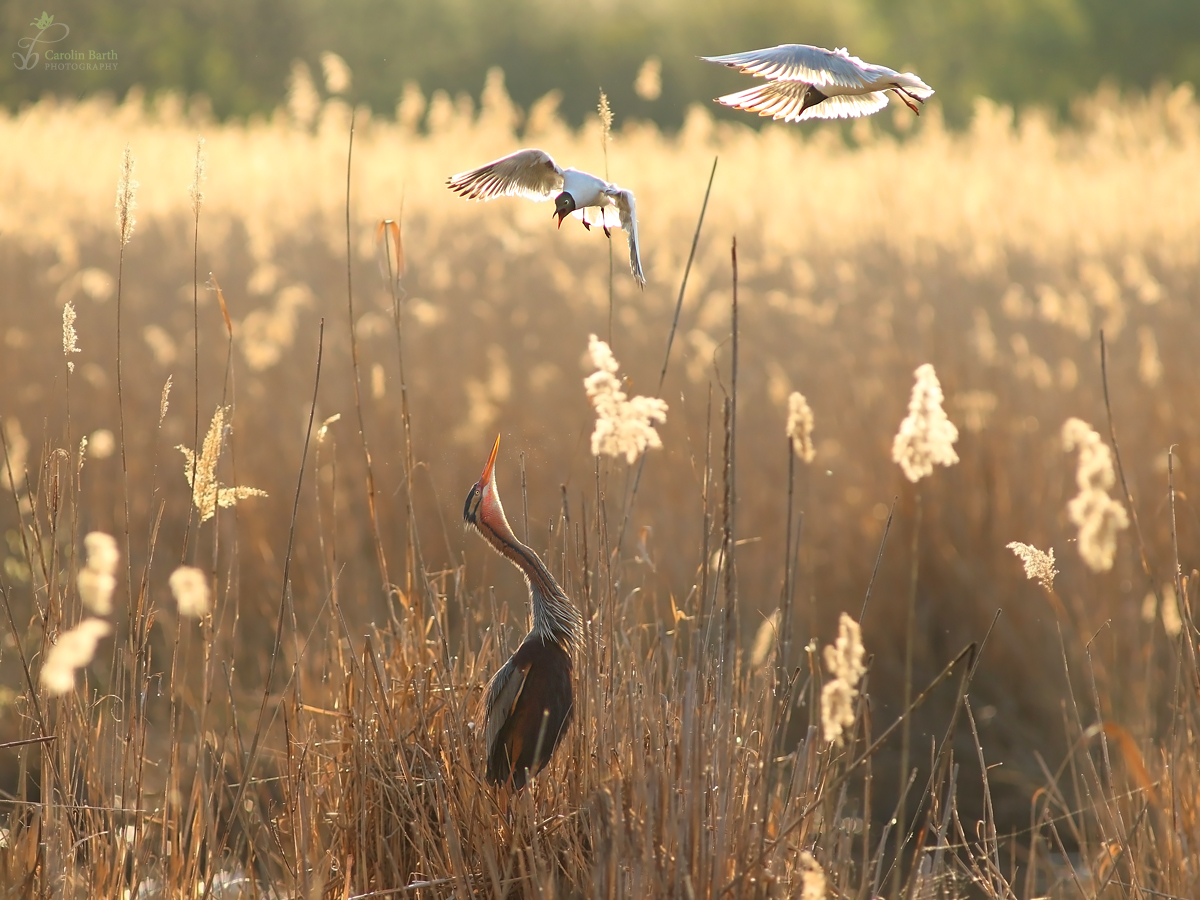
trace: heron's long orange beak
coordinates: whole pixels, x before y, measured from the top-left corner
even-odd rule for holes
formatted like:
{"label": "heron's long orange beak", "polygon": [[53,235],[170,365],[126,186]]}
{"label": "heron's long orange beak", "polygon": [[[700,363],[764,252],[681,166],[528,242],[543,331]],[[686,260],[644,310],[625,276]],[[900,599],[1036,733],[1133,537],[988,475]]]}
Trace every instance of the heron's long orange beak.
{"label": "heron's long orange beak", "polygon": [[479,481],[480,486],[482,487],[488,484],[492,476],[495,461],[497,457],[501,437],[499,433]]}

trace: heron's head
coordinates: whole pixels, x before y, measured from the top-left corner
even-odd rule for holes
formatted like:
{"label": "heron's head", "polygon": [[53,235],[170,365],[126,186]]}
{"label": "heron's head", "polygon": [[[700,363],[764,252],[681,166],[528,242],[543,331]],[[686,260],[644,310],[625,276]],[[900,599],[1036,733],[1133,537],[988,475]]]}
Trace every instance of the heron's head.
{"label": "heron's head", "polygon": [[561,224],[564,218],[576,210],[576,204],[574,198],[570,193],[564,191],[555,198],[555,212],[551,215],[558,218],[558,227],[561,228]]}
{"label": "heron's head", "polygon": [[480,478],[472,487],[466,499],[464,507],[464,523],[482,533],[486,533],[484,528],[494,532],[501,523],[506,523],[495,480],[495,465],[501,437],[498,435]]}

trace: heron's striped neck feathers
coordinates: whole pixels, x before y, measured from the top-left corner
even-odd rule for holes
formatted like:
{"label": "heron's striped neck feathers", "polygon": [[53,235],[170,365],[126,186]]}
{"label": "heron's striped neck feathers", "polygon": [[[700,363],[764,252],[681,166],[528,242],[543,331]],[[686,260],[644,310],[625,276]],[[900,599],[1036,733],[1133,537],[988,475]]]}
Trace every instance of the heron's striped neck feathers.
{"label": "heron's striped neck feathers", "polygon": [[477,520],[471,522],[492,547],[516,566],[522,573],[529,588],[532,611],[531,635],[561,645],[570,653],[578,648],[582,639],[582,617],[544,564],[534,551],[516,537],[507,521],[493,480],[484,491]]}

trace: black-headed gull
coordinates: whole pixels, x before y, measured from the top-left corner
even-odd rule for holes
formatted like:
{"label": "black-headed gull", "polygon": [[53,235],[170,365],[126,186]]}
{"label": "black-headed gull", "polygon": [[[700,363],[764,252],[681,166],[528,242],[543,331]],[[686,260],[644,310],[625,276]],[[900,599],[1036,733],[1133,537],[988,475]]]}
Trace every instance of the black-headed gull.
{"label": "black-headed gull", "polygon": [[914,74],[897,72],[884,66],[867,63],[849,54],[845,47],[833,51],[803,44],[785,44],[776,47],[702,59],[768,79],[766,84],[716,99],[724,105],[787,121],[801,121],[814,118],[850,118],[873,114],[888,104],[887,92],[892,91],[915,113],[919,113],[918,103],[922,103],[935,92]]}
{"label": "black-headed gull", "polygon": [[555,199],[555,212],[559,227],[568,214],[575,214],[590,231],[591,224],[599,224],[611,239],[611,228],[618,227],[627,232],[631,270],[640,287],[645,284],[640,257],[635,200],[632,192],[588,173],[572,168],[563,169],[556,164],[550,155],[539,149],[529,148],[520,150],[475,169],[457,174],[447,180],[448,187],[464,198],[483,201],[503,196],[521,196],[534,200]]}

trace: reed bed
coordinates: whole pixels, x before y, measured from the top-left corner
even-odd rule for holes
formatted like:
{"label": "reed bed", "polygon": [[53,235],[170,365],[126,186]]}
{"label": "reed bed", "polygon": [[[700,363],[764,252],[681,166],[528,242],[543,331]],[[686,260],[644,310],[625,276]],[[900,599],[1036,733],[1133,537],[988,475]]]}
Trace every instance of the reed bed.
{"label": "reed bed", "polygon": [[[1192,299],[1200,265],[1200,110],[1188,89],[1081,100],[1070,128],[980,101],[968,131],[946,131],[936,114],[829,130],[720,125],[696,108],[675,136],[646,125],[568,130],[549,99],[517,110],[494,73],[478,110],[467,100],[405,92],[393,122],[354,112],[338,101],[220,125],[175,97],[37,104],[0,119],[0,167],[11,187],[0,206],[4,562],[0,772],[5,798],[0,880],[11,896],[486,896],[875,897],[1196,896],[1198,687],[1190,459],[1200,430],[1188,358],[1200,330]],[[586,617],[574,723],[555,761],[506,813],[482,779],[481,690],[525,631],[521,580],[459,527],[459,508],[499,431],[499,485],[517,533],[540,552]],[[597,231],[552,227],[544,204],[464,204],[443,187],[445,177],[521,144],[545,147],[562,163],[601,171],[636,191],[649,286],[641,292]],[[621,360],[621,390],[667,401],[660,447],[633,461],[591,455],[594,415],[584,388],[593,333]],[[911,483],[891,455],[918,365],[934,366],[958,461]],[[852,641],[841,614],[861,623],[862,665],[829,664],[824,647]],[[1108,510],[1109,566],[1080,528],[1084,508]],[[672,324],[714,157],[718,163],[674,333]],[[133,182],[120,227],[112,205],[127,145]],[[848,700],[840,743],[825,725],[823,694]],[[1021,568],[1037,549],[1056,551],[1038,585]],[[66,677],[44,674],[89,641]]]}

